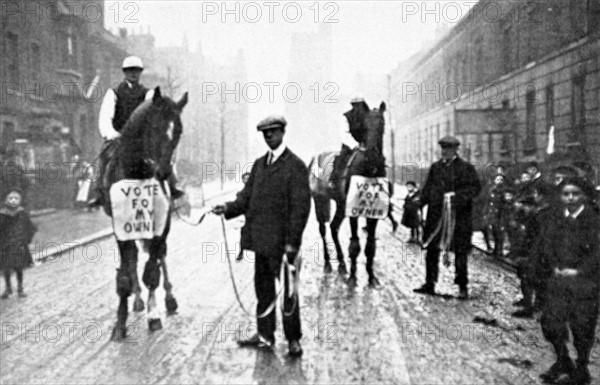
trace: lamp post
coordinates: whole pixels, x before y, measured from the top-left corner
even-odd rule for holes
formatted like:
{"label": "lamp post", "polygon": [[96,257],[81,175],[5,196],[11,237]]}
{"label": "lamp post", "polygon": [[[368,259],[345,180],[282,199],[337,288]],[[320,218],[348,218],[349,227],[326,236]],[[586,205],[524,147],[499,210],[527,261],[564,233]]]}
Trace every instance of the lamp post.
{"label": "lamp post", "polygon": [[392,171],[391,180],[394,185],[396,181],[395,175],[396,177],[396,169],[395,146],[395,135],[394,128],[392,124],[392,114],[391,91],[391,81],[392,77],[391,74],[387,74],[388,102],[388,117],[390,125],[390,137],[391,147],[392,167]]}

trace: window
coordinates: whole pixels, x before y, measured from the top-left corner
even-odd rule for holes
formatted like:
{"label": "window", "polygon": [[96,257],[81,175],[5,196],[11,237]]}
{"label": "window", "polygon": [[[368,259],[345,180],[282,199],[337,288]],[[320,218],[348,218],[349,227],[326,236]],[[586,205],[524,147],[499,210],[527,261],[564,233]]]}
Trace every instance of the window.
{"label": "window", "polygon": [[526,127],[524,147],[524,152],[529,153],[535,152],[536,148],[536,104],[535,106],[536,98],[536,94],[535,90],[531,90],[526,93]]}
{"label": "window", "polygon": [[546,104],[545,108],[546,116],[546,128],[548,133],[551,127],[554,126],[554,85],[550,85],[546,87]]}
{"label": "window", "polygon": [[501,142],[500,149],[501,154],[507,154],[510,150],[510,135],[505,133],[502,136]]}
{"label": "window", "polygon": [[68,35],[63,32],[59,32],[56,36],[57,46],[57,50],[59,59],[58,64],[63,68],[68,68],[69,60],[69,45]]}
{"label": "window", "polygon": [[474,42],[474,71],[472,79],[475,80],[481,80],[485,78],[484,73],[485,69],[484,64],[484,43],[483,36],[478,36]]}
{"label": "window", "polygon": [[41,60],[41,49],[39,43],[30,43],[30,49],[29,53],[30,57],[30,78],[35,81],[39,80],[39,77],[42,71]]}
{"label": "window", "polygon": [[73,69],[77,70],[79,66],[78,53],[78,39],[76,35],[71,35],[71,33],[68,37],[69,53],[69,60],[70,68]]}
{"label": "window", "polygon": [[535,27],[539,25],[538,17],[539,18],[540,6],[533,3],[527,3],[525,11],[525,21],[519,25],[522,29],[523,46],[522,65],[525,65],[537,59],[538,53],[539,43],[535,40],[539,37],[536,32],[537,32]]}
{"label": "window", "polygon": [[582,142],[585,132],[585,75],[577,76],[573,81],[572,106],[572,126],[573,136],[570,141],[575,142]]}
{"label": "window", "polygon": [[15,130],[15,126],[13,122],[4,121],[1,127],[0,128],[1,129],[0,136],[0,141],[2,144],[0,147],[7,146],[14,141]]}
{"label": "window", "polygon": [[587,31],[589,34],[600,32],[600,0],[588,0],[587,5],[587,21],[588,19]]}
{"label": "window", "polygon": [[5,36],[5,52],[6,68],[6,73],[8,82],[15,83],[19,83],[19,56],[18,37],[15,33],[7,32]]}

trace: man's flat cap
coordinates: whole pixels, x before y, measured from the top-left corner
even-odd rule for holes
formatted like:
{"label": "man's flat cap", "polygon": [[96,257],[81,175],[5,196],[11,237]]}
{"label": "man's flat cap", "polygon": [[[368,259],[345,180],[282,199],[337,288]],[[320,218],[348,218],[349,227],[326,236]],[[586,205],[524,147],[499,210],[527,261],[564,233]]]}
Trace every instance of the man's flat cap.
{"label": "man's flat cap", "polygon": [[458,146],[460,145],[460,141],[456,138],[452,136],[446,136],[439,140],[439,142],[438,142],[440,146],[446,146],[453,147]]}
{"label": "man's flat cap", "polygon": [[282,116],[278,115],[271,115],[264,119],[259,122],[257,126],[257,130],[260,131],[272,129],[282,128],[282,129],[286,127],[287,123],[286,119]]}

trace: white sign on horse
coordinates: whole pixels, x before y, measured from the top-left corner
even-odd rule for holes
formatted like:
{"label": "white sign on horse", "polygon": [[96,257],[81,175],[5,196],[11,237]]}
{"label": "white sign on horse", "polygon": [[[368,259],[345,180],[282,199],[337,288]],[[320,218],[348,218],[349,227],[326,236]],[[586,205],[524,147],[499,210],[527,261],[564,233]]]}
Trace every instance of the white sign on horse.
{"label": "white sign on horse", "polygon": [[169,199],[155,178],[140,180],[122,180],[112,185],[110,191],[110,195],[112,210],[113,229],[117,239],[122,241],[129,240],[151,239],[155,236],[163,234],[169,214]]}
{"label": "white sign on horse", "polygon": [[390,199],[389,194],[389,186],[387,178],[369,178],[355,175],[351,177],[348,193],[346,199],[346,216],[351,217],[362,217],[376,219],[383,219],[387,217],[388,213]]}

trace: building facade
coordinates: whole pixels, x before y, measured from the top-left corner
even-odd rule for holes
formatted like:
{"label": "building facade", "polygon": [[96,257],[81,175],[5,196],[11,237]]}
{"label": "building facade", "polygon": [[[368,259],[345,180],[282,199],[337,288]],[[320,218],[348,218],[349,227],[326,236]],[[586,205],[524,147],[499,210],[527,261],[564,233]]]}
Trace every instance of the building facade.
{"label": "building facade", "polygon": [[[503,161],[518,162],[523,156],[534,155],[542,161],[548,158],[548,145],[554,138],[554,153],[587,161],[597,166],[600,162],[600,0],[569,2],[558,0],[523,2],[480,0],[460,22],[435,44],[402,64],[392,73],[395,92],[392,102],[394,122],[396,129],[396,161],[425,166],[439,158],[437,140],[444,135],[457,135],[463,143],[461,149],[463,157],[482,166]],[[492,6],[496,13],[489,13]]]}
{"label": "building facade", "polygon": [[125,52],[118,40],[104,29],[104,1],[69,2],[59,1],[47,1],[33,2],[23,0],[3,3],[0,33],[2,45],[1,67],[0,124],[0,150],[3,159],[8,158],[20,166],[32,186],[29,199],[31,208],[60,207],[71,205],[76,182],[72,168],[82,160],[93,161],[101,145],[101,139],[98,133],[97,118],[103,91],[108,88]]}

